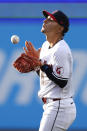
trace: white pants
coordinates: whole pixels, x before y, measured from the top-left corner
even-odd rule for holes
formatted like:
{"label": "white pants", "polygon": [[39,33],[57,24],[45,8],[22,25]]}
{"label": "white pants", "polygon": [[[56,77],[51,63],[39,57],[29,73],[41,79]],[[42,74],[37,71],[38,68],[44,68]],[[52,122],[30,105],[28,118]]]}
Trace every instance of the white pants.
{"label": "white pants", "polygon": [[43,107],[44,110],[42,118],[40,125],[39,131],[66,131],[70,126],[72,124],[76,117],[76,108],[74,102],[72,98],[67,98],[69,99],[64,99],[56,101],[49,102],[48,104],[44,104]]}

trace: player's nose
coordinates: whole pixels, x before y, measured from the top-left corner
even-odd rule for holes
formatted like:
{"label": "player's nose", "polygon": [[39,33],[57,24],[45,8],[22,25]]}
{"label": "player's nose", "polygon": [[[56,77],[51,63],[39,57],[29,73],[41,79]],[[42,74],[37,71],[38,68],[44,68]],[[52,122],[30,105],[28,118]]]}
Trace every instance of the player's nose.
{"label": "player's nose", "polygon": [[49,22],[48,21],[48,19],[46,19],[42,22],[45,23]]}

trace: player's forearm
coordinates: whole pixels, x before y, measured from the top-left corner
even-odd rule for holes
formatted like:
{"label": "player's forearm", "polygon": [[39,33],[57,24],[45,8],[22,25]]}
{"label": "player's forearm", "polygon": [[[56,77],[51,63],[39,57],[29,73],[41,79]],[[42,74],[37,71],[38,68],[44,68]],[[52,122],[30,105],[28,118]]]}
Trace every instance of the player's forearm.
{"label": "player's forearm", "polygon": [[67,79],[64,79],[56,76],[53,72],[53,70],[51,66],[47,65],[43,65],[41,68],[42,71],[46,73],[47,77],[51,80],[62,88],[64,88],[66,85],[68,81]]}

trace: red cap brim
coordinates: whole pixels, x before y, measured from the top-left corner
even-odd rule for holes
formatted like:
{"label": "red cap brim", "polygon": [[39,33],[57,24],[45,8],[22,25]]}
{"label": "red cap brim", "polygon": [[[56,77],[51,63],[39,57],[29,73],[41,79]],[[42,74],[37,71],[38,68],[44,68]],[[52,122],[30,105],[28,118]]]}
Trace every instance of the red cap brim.
{"label": "red cap brim", "polygon": [[56,18],[53,16],[54,15],[50,13],[45,10],[43,10],[43,15],[47,18],[49,16],[55,21],[57,22]]}

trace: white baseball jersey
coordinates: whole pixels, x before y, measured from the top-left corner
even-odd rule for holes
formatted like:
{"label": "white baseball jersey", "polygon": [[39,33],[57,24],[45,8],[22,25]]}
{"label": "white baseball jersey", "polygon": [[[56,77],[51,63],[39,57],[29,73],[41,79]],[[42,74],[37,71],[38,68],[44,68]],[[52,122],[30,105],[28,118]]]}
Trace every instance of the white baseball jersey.
{"label": "white baseball jersey", "polygon": [[60,87],[51,80],[49,79],[45,73],[40,70],[40,89],[38,93],[38,95],[41,99],[42,97],[51,98],[68,98],[73,96],[73,89],[71,85],[72,85],[71,83],[72,75],[73,61],[71,51],[68,45],[64,40],[61,40],[55,44],[52,48],[49,48],[50,45],[48,41],[45,41],[42,46],[40,54],[40,58],[43,62],[53,66],[53,74],[56,78],[61,79],[68,80],[68,81],[65,87],[63,88]]}

